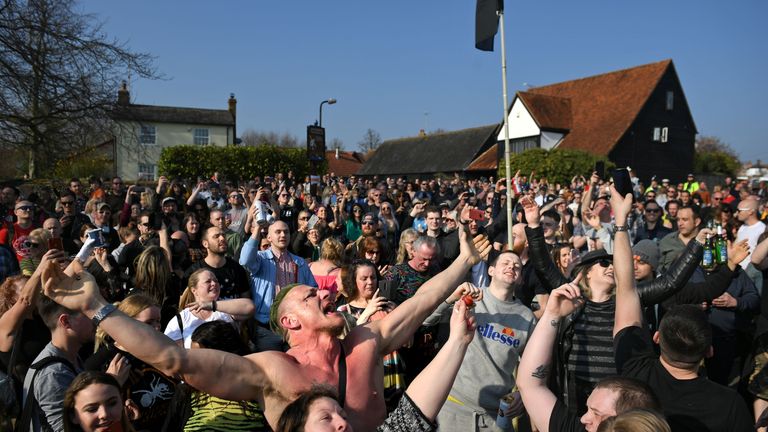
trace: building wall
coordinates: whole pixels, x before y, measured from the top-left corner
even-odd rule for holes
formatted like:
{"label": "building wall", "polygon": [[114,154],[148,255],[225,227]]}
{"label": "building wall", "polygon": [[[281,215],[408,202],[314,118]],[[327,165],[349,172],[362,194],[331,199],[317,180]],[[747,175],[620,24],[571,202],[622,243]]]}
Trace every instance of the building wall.
{"label": "building wall", "polygon": [[[536,123],[519,98],[516,98],[509,113],[509,138],[513,139],[536,136],[540,134],[540,130]],[[505,132],[503,124],[496,140],[504,142],[505,138]]]}
{"label": "building wall", "polygon": [[[685,176],[692,171],[696,130],[680,83],[671,67],[661,79],[633,124],[609,154],[609,158],[619,166],[631,166],[636,172],[639,178],[647,184],[651,176],[656,175],[662,178],[668,178],[673,182],[684,180]],[[671,111],[667,109],[667,91],[673,92],[673,102]],[[662,140],[664,127],[666,130],[666,143]],[[658,128],[658,141],[654,136],[654,131]]]}
{"label": "building wall", "polygon": [[222,126],[160,123],[141,123],[145,126],[155,126],[155,144],[139,144],[139,137],[141,129],[139,123],[119,122],[115,125],[116,149],[116,170],[118,175],[127,180],[137,180],[141,178],[139,171],[140,165],[144,165],[145,171],[153,171],[153,177],[157,179],[157,164],[163,148],[179,145],[194,145],[194,129],[208,129],[208,145],[224,146],[233,144],[233,127]]}

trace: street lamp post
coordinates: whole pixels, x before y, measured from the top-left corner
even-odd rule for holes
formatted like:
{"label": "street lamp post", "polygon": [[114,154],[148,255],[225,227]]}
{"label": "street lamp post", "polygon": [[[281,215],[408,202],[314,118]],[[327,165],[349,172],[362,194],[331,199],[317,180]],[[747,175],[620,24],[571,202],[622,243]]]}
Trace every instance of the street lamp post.
{"label": "street lamp post", "polygon": [[337,100],[333,98],[328,98],[330,99],[325,100],[320,103],[319,110],[319,127],[322,127],[322,114],[323,104],[328,103],[329,105],[334,104],[338,101]]}

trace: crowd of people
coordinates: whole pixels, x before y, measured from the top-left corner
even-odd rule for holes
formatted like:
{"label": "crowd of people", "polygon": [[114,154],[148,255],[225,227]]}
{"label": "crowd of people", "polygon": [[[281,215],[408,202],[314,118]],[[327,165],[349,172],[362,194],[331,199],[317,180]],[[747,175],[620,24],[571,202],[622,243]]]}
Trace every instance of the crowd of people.
{"label": "crowd of people", "polygon": [[210,178],[160,180],[128,185],[120,178],[90,178],[87,187],[74,177],[66,189],[3,187],[0,196],[0,378],[1,401],[0,430],[64,431],[329,431],[752,431],[768,422],[768,299],[762,295],[768,268],[767,187],[727,178],[712,187],[690,175],[679,185],[653,176],[647,185],[632,177],[633,192],[621,196],[610,178],[576,176],[566,185],[516,173],[513,179],[476,178],[336,177],[332,172],[317,179],[298,179],[290,172],[236,181],[216,172]]}

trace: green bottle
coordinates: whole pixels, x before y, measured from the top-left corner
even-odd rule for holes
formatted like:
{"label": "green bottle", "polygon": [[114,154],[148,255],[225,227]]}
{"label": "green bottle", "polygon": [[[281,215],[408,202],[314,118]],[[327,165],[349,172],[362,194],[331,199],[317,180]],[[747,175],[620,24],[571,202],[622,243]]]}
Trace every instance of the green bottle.
{"label": "green bottle", "polygon": [[715,252],[717,264],[722,265],[727,263],[728,259],[727,242],[721,225],[717,225],[717,236],[715,240]]}
{"label": "green bottle", "polygon": [[704,250],[702,259],[701,266],[704,270],[709,271],[713,270],[716,264],[715,250],[714,250],[712,242],[711,235],[707,233],[706,240],[704,246]]}

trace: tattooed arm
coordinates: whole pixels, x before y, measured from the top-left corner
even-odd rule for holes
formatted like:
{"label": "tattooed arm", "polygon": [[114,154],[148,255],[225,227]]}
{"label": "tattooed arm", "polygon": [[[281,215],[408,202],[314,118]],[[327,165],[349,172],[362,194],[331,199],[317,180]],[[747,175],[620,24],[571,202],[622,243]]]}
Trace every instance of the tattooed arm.
{"label": "tattooed arm", "polygon": [[524,404],[532,422],[540,432],[549,432],[550,421],[557,398],[547,386],[547,379],[549,375],[552,359],[553,345],[555,341],[560,320],[574,311],[581,299],[577,280],[573,283],[566,284],[552,291],[544,312],[527,344],[518,369],[517,382]]}

